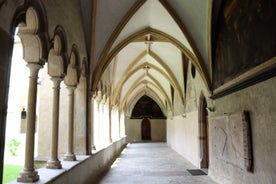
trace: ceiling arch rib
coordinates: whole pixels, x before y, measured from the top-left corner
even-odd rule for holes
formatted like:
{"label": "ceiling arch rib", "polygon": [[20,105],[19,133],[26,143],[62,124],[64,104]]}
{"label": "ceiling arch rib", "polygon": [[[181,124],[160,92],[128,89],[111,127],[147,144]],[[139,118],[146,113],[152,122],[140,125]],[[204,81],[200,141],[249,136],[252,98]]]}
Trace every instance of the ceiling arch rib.
{"label": "ceiling arch rib", "polygon": [[[126,96],[128,90],[135,88],[133,87],[136,83],[137,85],[140,81],[145,80],[147,81],[156,84],[154,85],[159,87],[155,89],[156,93],[161,97],[164,97],[163,92],[165,95],[165,97],[171,101],[170,94],[171,94],[170,89],[170,84],[165,77],[158,73],[157,72],[153,73],[153,71],[149,72],[145,75],[144,71],[140,71],[142,72],[137,72],[135,73],[136,77],[134,79],[133,77],[134,75],[129,78],[123,86],[120,93],[119,92],[120,97],[118,97],[118,98]],[[159,80],[161,82],[158,82]],[[152,73],[153,75],[150,74]],[[156,80],[157,82],[155,82]],[[139,75],[136,75],[137,74]],[[155,77],[152,77],[153,76]],[[157,80],[158,78],[158,81]]]}
{"label": "ceiling arch rib", "polygon": [[164,109],[162,109],[162,104],[159,104],[159,103],[156,99],[151,93],[146,93],[144,92],[142,93],[137,94],[139,95],[133,96],[131,98],[124,107],[125,111],[126,113],[127,111],[127,116],[129,116],[130,117],[132,113],[133,109],[135,106],[135,105],[140,99],[141,98],[145,95],[146,95],[152,99],[158,104],[162,111],[165,116],[167,115],[166,105]]}
{"label": "ceiling arch rib", "polygon": [[125,47],[130,43],[134,41],[142,36],[150,34],[157,37],[161,37],[174,45],[189,58],[189,59],[195,66],[202,77],[207,87],[209,87],[209,82],[208,77],[204,71],[202,69],[201,65],[195,55],[192,54],[182,43],[163,32],[150,28],[146,28],[134,34],[126,39],[110,52],[105,58],[97,67],[97,69],[94,74],[94,78],[93,89],[95,89],[98,82],[101,76],[101,75],[109,64],[112,59]]}
{"label": "ceiling arch rib", "polygon": [[120,104],[120,108],[126,110],[130,107],[131,104],[137,96],[146,94],[150,96],[160,107],[161,108],[163,113],[166,114],[165,112],[166,112],[165,104],[162,100],[151,88],[142,86],[140,84],[140,88],[137,88],[137,91],[131,93],[131,95],[125,100]]}
{"label": "ceiling arch rib", "polygon": [[168,102],[170,107],[172,107],[172,103],[171,100],[168,95],[168,91],[167,93],[162,86],[153,76],[149,75],[146,77],[149,77],[150,80],[147,79],[146,80],[144,75],[142,75],[135,81],[134,81],[132,85],[124,94],[122,92],[121,94],[124,98],[130,96],[130,95],[139,85],[143,84],[148,86],[151,85],[155,88],[156,88],[155,90],[151,89],[159,96],[162,96],[164,100]]}
{"label": "ceiling arch rib", "polygon": [[[181,91],[178,85],[177,86],[177,82],[172,79],[168,74],[161,69],[157,67],[156,66],[146,62],[144,63],[143,63],[138,66],[130,71],[125,75],[124,76],[121,81],[116,87],[114,91],[114,99],[116,99],[118,94],[119,94],[122,89],[122,88],[124,84],[130,77],[132,75],[138,71],[139,71],[147,66],[156,71],[164,77],[165,77],[170,84],[175,88],[177,93],[178,93],[180,97],[182,96]],[[181,98],[182,102],[183,105],[184,103],[184,98]],[[114,101],[113,102],[114,104]]]}
{"label": "ceiling arch rib", "polygon": [[130,0],[121,0],[119,4],[117,1],[96,0],[98,1],[93,1],[94,4],[95,18],[93,21],[95,28],[91,28],[96,30],[92,32],[92,42],[98,46],[93,48],[91,55],[93,57],[92,68],[95,69],[105,52],[110,49],[111,45],[110,43],[113,43],[119,33],[132,16],[134,12],[135,12],[143,5],[146,0],[128,1]]}
{"label": "ceiling arch rib", "polygon": [[[171,1],[163,0],[159,0],[175,20],[177,24],[186,36],[194,51],[201,63],[203,67],[205,72],[207,72],[208,76],[208,80],[210,80],[212,71],[211,63],[210,59],[211,55],[210,50],[208,43],[211,44],[210,37],[210,31],[211,25],[210,25],[212,14],[212,10],[213,0],[201,1],[203,0],[193,0],[193,4],[188,0],[177,0]],[[211,86],[206,86],[209,87]]]}
{"label": "ceiling arch rib", "polygon": [[160,87],[160,91],[164,93],[166,101],[169,103],[170,107],[172,107],[172,101],[168,95],[169,93],[168,94],[162,86],[161,83],[160,84],[156,78],[155,78],[150,74],[148,74],[148,76],[153,82],[154,83],[158,86],[159,89]]}
{"label": "ceiling arch rib", "polygon": [[[184,87],[183,85],[182,87],[180,84],[181,81],[184,86],[184,84],[184,79],[183,81],[179,80],[178,81],[174,73],[168,65],[155,53],[156,52],[151,51],[150,50],[149,55],[152,57],[163,67],[170,77],[171,77],[172,81],[175,81],[176,85],[176,89],[180,91],[179,95],[184,105],[184,98],[185,94]],[[178,67],[183,64],[181,60],[180,62],[182,63],[176,63],[177,68]],[[182,69],[182,73],[184,72]],[[181,68],[183,68],[182,66]],[[182,74],[181,76],[183,76]]]}
{"label": "ceiling arch rib", "polygon": [[168,99],[164,99],[164,94],[160,94],[160,92],[155,89],[154,84],[148,81],[140,81],[140,83],[139,83],[135,86],[134,86],[133,90],[129,90],[127,95],[122,98],[122,104],[126,103],[128,101],[129,97],[131,98],[134,93],[135,95],[135,91],[140,91],[140,89],[144,89],[143,93],[144,93],[148,90],[150,90],[154,95],[156,99],[156,97],[160,98],[158,100],[163,103],[159,103],[164,105],[164,101]]}
{"label": "ceiling arch rib", "polygon": [[184,44],[186,48],[190,50],[193,54],[194,53],[192,48],[186,37],[186,36],[182,31],[179,26],[171,15],[169,11],[164,7],[165,3],[164,5],[159,2],[161,1],[155,0],[148,0],[133,14],[131,18],[123,28],[113,44],[110,50],[110,51],[114,48],[122,41],[129,36],[134,33],[145,27],[149,27],[163,31],[175,38],[177,38],[180,42]]}
{"label": "ceiling arch rib", "polygon": [[114,85],[116,85],[121,77],[123,76],[125,72],[130,70],[132,66],[133,65],[143,59],[146,55],[145,46],[144,44],[130,43],[116,55],[117,61],[119,67],[116,70],[116,78],[114,81]]}
{"label": "ceiling arch rib", "polygon": [[[181,82],[184,85],[183,79],[180,81],[177,80],[176,77],[168,65],[166,65],[164,61],[158,56],[154,52],[150,51],[149,50],[148,55],[146,51],[143,51],[135,58],[133,62],[131,62],[128,64],[126,70],[121,64],[121,69],[116,72],[116,76],[119,78],[118,76],[122,76],[126,75],[128,71],[130,71],[137,65],[142,62],[145,63],[144,59],[146,59],[147,62],[150,62],[150,58],[151,59],[153,63],[151,63],[162,69],[169,75],[176,84],[178,84],[180,90],[185,88],[183,87],[185,86],[180,86]],[[118,89],[118,83],[119,81],[118,80],[117,82],[112,84]],[[158,79],[159,81],[160,79],[160,77],[156,76]],[[130,79],[131,75],[126,78]],[[175,66],[179,67],[179,63]],[[183,90],[181,91],[184,93]],[[179,72],[180,73],[184,71]],[[186,95],[182,95],[184,96]],[[145,57],[147,58],[144,58]],[[123,61],[124,63],[124,60]],[[116,100],[116,97],[115,98]]]}

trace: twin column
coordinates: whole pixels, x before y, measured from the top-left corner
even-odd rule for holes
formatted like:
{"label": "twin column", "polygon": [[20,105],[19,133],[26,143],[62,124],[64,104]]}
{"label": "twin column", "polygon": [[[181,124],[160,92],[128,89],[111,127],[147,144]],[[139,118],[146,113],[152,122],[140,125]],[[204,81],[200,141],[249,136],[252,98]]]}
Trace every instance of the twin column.
{"label": "twin column", "polygon": [[[36,113],[37,85],[38,73],[42,66],[41,64],[35,63],[28,63],[27,66],[30,70],[28,94],[27,117],[26,137],[25,158],[24,169],[20,173],[17,179],[18,182],[34,182],[39,180],[39,176],[37,172],[34,167],[34,147],[35,135]],[[59,104],[60,88],[60,84],[63,78],[55,77],[50,78],[53,82],[53,94],[52,129],[52,139],[50,160],[47,161],[46,168],[57,169],[63,168],[58,158],[58,143],[59,121]],[[75,86],[67,86],[69,99],[69,109],[68,116],[69,114],[68,131],[68,150],[64,157],[64,160],[69,161],[75,161],[76,157],[73,151],[73,144],[74,136],[73,138],[74,126],[74,96]]]}

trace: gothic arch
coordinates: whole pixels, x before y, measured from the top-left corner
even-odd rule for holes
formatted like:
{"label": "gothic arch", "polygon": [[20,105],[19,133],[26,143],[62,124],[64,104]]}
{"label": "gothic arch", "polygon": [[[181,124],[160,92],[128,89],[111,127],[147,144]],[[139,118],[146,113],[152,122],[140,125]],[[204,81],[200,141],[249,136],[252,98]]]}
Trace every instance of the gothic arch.
{"label": "gothic arch", "polygon": [[208,168],[209,166],[209,137],[208,124],[208,120],[207,101],[202,91],[199,98],[199,139],[199,160],[200,158],[199,167],[202,168]]}
{"label": "gothic arch", "polygon": [[[21,29],[23,28],[22,32],[24,32],[30,35],[35,35],[39,41],[40,52],[39,53],[41,57],[40,58],[45,61],[47,60],[50,43],[49,45],[48,25],[47,17],[45,11],[45,9],[43,3],[39,0],[28,0],[30,1],[21,2],[22,4],[17,7],[17,9],[14,15],[11,23],[10,30],[11,34],[14,35],[16,27],[20,27]],[[16,3],[19,4],[21,3]]]}
{"label": "gothic arch", "polygon": [[[16,27],[20,28],[19,29],[18,34],[21,40],[23,49],[23,57],[25,61],[29,64],[31,64],[27,66],[30,68],[30,75],[32,78],[36,78],[37,72],[45,62],[48,56],[48,51],[49,41],[47,31],[47,23],[46,16],[42,3],[39,1],[27,1],[23,6],[23,2],[18,3],[17,12],[16,10],[10,25],[10,30],[9,35],[7,34],[8,39],[10,42],[5,49],[9,53],[6,55],[9,55],[4,62],[7,63],[6,67],[6,71],[4,75],[5,81],[3,86],[7,88],[4,91],[4,109],[6,109],[8,101],[7,99],[9,88],[7,87],[9,82],[11,67],[11,60],[12,56],[13,44],[14,40],[11,38],[14,36]],[[38,176],[35,174],[35,170],[32,174],[31,168],[33,168],[33,162],[32,158],[30,159],[25,159],[30,162],[25,162],[25,167],[24,172],[26,171],[26,176],[30,173],[33,177],[33,181],[38,180]],[[33,157],[33,149],[32,145],[29,145],[28,148],[24,148],[29,151],[29,157]],[[33,102],[28,104],[29,112],[35,109],[34,101],[28,100]],[[4,126],[3,132],[5,132],[6,114],[4,114],[4,117],[1,116],[1,121],[3,122]],[[28,136],[28,141],[30,142],[34,141],[31,135],[30,131],[27,131]],[[28,93],[33,95],[34,98],[36,94],[36,89],[35,89]],[[2,154],[3,148],[1,143],[1,169],[2,167]],[[29,117],[36,117],[33,113],[29,113]],[[38,81],[33,81],[29,86],[33,85]],[[28,118],[32,120],[31,125],[35,125],[34,124],[33,118]],[[2,180],[2,172],[0,177]],[[21,180],[20,176],[18,180]],[[3,136],[3,141],[5,138]],[[20,173],[24,175],[25,173]],[[29,66],[32,65],[32,67]]]}
{"label": "gothic arch", "polygon": [[80,73],[79,56],[78,50],[76,45],[73,45],[71,51],[69,61],[69,65],[68,63],[66,75],[64,81],[66,85],[72,86],[76,86],[78,84],[79,80]]}
{"label": "gothic arch", "polygon": [[197,57],[187,48],[180,42],[171,36],[159,30],[158,30],[151,28],[145,28],[133,34],[125,39],[120,43],[112,50],[101,60],[97,66],[93,75],[94,81],[93,85],[93,89],[95,89],[96,85],[100,78],[102,74],[115,56],[127,45],[137,39],[148,34],[150,34],[163,39],[166,40],[174,45],[181,51],[186,54],[190,61],[194,64],[196,68],[199,72],[203,79],[205,84],[208,89],[210,88],[210,83],[209,78],[207,72],[199,61]]}
{"label": "gothic arch", "polygon": [[55,30],[54,36],[51,42],[51,48],[49,52],[48,59],[48,72],[50,76],[54,77],[58,77],[63,78],[66,74],[66,69],[68,65],[67,52],[66,54],[67,49],[67,45],[65,33],[62,27],[61,26],[57,26]]}
{"label": "gothic arch", "polygon": [[49,43],[45,33],[45,30],[43,30],[44,26],[43,22],[41,22],[41,15],[37,12],[40,12],[33,6],[31,6],[27,8],[25,16],[25,24],[18,24],[19,28],[18,35],[20,37],[23,47],[23,57],[27,62],[43,64],[46,60],[48,55],[48,43]]}
{"label": "gothic arch", "polygon": [[[156,66],[146,62],[137,66],[127,73],[122,79],[119,83],[118,88],[117,87],[114,91],[114,97],[116,98],[118,95],[120,91],[123,86],[123,85],[131,75],[135,73],[139,70],[145,67],[146,66],[150,66],[151,68],[159,73],[166,78],[169,82],[177,91],[180,96],[183,96],[180,94],[182,94],[178,83],[172,79],[170,75],[169,75],[160,68]],[[184,98],[181,98],[181,101],[184,105]]]}

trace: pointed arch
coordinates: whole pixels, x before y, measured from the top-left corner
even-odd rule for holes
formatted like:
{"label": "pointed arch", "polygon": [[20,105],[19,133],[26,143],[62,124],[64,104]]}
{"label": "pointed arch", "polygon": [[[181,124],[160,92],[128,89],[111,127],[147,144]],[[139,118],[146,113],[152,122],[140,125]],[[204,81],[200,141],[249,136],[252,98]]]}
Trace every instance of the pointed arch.
{"label": "pointed arch", "polygon": [[101,60],[100,61],[96,67],[94,74],[93,72],[94,79],[93,88],[94,90],[102,74],[105,70],[114,57],[128,44],[141,37],[145,35],[150,34],[155,36],[160,37],[165,40],[166,40],[171,43],[184,53],[195,66],[199,72],[207,88],[209,89],[210,85],[210,80],[209,82],[208,76],[202,67],[202,65],[199,61],[197,57],[191,52],[180,42],[171,36],[159,30],[154,29],[149,27],[144,29],[143,29],[133,34],[125,39],[119,44],[111,51]]}
{"label": "pointed arch", "polygon": [[[133,5],[122,19],[113,32],[108,41],[107,41],[99,58],[99,61],[101,61],[104,56],[107,55],[107,54],[112,46],[116,39],[119,35],[125,26],[131,18],[139,9],[146,1],[147,0],[139,0]],[[93,7],[96,7],[96,1],[92,1],[95,3]],[[94,69],[93,66],[94,63],[92,63],[92,67],[90,68]],[[96,10],[93,12],[96,13]],[[94,54],[93,52],[92,57]],[[93,23],[95,23],[94,21]]]}
{"label": "pointed arch", "polygon": [[[145,93],[141,93],[135,96],[132,96],[130,100],[125,104],[123,108],[125,109],[125,112],[127,112],[127,116],[130,116],[135,105],[142,96],[145,95]],[[153,94],[149,93],[146,93],[147,97],[148,96],[151,98],[158,104],[162,111],[165,116],[167,116],[167,110],[166,112],[167,108],[167,101],[165,101],[164,106],[164,110],[162,104],[160,104],[160,103]]]}
{"label": "pointed arch", "polygon": [[199,134],[199,154],[200,162],[199,164],[200,168],[208,168],[209,164],[209,139],[208,122],[207,101],[202,91],[199,98],[199,121],[199,130],[198,128]]}
{"label": "pointed arch", "polygon": [[[171,6],[166,0],[159,0],[161,4],[162,4],[172,17],[183,33],[187,39],[193,50],[198,60],[198,62],[202,69],[202,78],[207,81],[204,81],[207,88],[207,89],[211,89],[211,81],[212,67],[208,68],[210,69],[210,73],[208,72],[207,67],[209,67],[204,64],[204,60],[193,38],[189,32],[186,25],[185,24],[180,18],[178,15]],[[212,0],[209,0],[209,2],[212,6]],[[209,43],[211,43],[210,39],[209,41]],[[208,63],[208,61],[205,62]],[[209,33],[208,35],[210,35]],[[211,38],[207,38],[209,39]],[[210,46],[209,44],[208,46]],[[210,10],[209,11],[210,13]]]}
{"label": "pointed arch", "polygon": [[52,40],[51,41],[51,49],[49,50],[48,59],[48,74],[53,77],[58,77],[62,78],[64,77],[66,73],[66,69],[68,65],[67,52],[66,54],[67,49],[67,45],[65,33],[62,27],[61,26],[57,26],[55,30],[54,36]]}
{"label": "pointed arch", "polygon": [[[175,75],[170,68],[155,52],[151,51],[151,50],[147,53],[146,49],[145,51],[141,52],[129,65],[125,71],[127,71],[122,75],[127,75],[127,72],[131,70],[142,58],[148,54],[150,56],[157,62],[161,65],[168,74],[168,77],[171,78],[171,81],[174,81],[176,90],[181,99],[181,100],[184,105],[184,98],[185,94],[183,90],[182,91],[179,83],[178,83]],[[119,87],[118,85],[114,88],[117,89],[122,87],[120,81],[119,83]],[[115,97],[116,95],[116,89],[115,91]],[[128,75],[127,79],[129,77]],[[183,95],[182,93],[183,91]]]}
{"label": "pointed arch", "polygon": [[[10,26],[10,30],[6,31],[6,35],[0,36],[3,45],[0,50],[4,52],[3,56],[2,54],[4,60],[2,65],[5,70],[1,76],[2,81],[1,90],[2,98],[3,96],[1,107],[5,113],[7,108],[9,89],[8,87],[10,76],[12,58],[12,54],[14,42],[13,38],[15,33],[16,27],[18,27],[19,31],[18,35],[21,39],[23,50],[23,57],[27,63],[32,63],[28,66],[35,66],[36,68],[32,68],[31,77],[36,78],[29,84],[35,86],[29,94],[33,95],[30,101],[36,97],[36,82],[37,72],[45,62],[48,56],[49,41],[47,33],[47,25],[46,14],[44,14],[44,9],[40,1],[30,2],[28,1],[23,4],[23,1],[14,6],[17,8],[11,22],[7,22]],[[26,177],[26,180],[31,181],[35,181],[39,179],[39,177],[36,173],[33,163],[33,157],[34,148],[31,144],[24,149],[30,154],[25,157],[24,174],[21,173],[17,180],[22,182]],[[7,114],[0,113],[1,123],[1,140],[4,140],[5,140],[5,134],[6,118]],[[32,142],[34,141],[34,138],[30,132],[35,130],[31,126],[35,124],[32,118],[28,120],[30,127],[28,127],[32,130],[27,132],[27,141]],[[0,170],[2,170],[3,156],[4,149],[3,142],[1,141],[1,151],[0,155],[1,163]],[[32,101],[35,103],[30,102],[28,108],[29,112],[35,112],[35,106],[36,102]],[[2,180],[2,171],[0,175],[0,180]],[[34,117],[34,114],[30,114],[29,118],[30,117]]]}
{"label": "pointed arch", "polygon": [[[127,73],[124,77],[119,83],[114,91],[114,98],[116,98],[116,97],[121,90],[121,89],[126,81],[127,81],[129,77],[146,66],[148,66],[155,70],[167,79],[167,80],[177,91],[180,97],[182,96],[182,94],[180,88],[177,83],[177,82],[170,78],[170,76],[161,69],[158,67],[147,62],[146,62],[139,65],[135,68]],[[184,98],[181,98],[181,101],[183,105],[184,103]]]}
{"label": "pointed arch", "polygon": [[[160,83],[155,83],[145,80],[140,80],[144,77],[142,75],[142,78],[138,78],[129,89],[126,94],[122,100],[122,102],[125,102],[128,96],[130,96],[131,92],[140,85],[145,84],[150,84],[159,90],[160,92],[164,97],[165,101],[167,101],[168,102],[170,107],[172,107],[172,103],[165,91],[162,87],[161,85],[160,87]],[[155,80],[154,82],[156,82]]]}
{"label": "pointed arch", "polygon": [[26,9],[25,18],[25,24],[19,24],[18,27],[19,27],[18,36],[20,37],[23,47],[23,57],[26,62],[44,64],[47,58],[48,54],[48,44],[49,46],[48,38],[45,33],[43,19],[40,14],[41,14],[37,8],[38,7],[31,6]]}
{"label": "pointed arch", "polygon": [[165,105],[161,98],[159,97],[157,93],[156,93],[150,88],[142,87],[144,88],[142,88],[133,94],[131,100],[130,98],[129,103],[127,103],[127,99],[123,101],[122,102],[120,105],[120,109],[121,109],[125,108],[124,109],[128,108],[135,98],[140,95],[144,93],[144,92],[148,93],[152,95],[152,98],[153,96],[155,100],[161,108],[164,114],[166,107],[165,109]]}
{"label": "pointed arch", "polygon": [[66,68],[68,64],[68,60],[67,47],[68,49],[67,40],[66,33],[63,27],[59,25],[57,26],[56,26],[54,35],[55,35],[59,36],[60,40],[60,49],[61,55],[64,61],[64,67]]}

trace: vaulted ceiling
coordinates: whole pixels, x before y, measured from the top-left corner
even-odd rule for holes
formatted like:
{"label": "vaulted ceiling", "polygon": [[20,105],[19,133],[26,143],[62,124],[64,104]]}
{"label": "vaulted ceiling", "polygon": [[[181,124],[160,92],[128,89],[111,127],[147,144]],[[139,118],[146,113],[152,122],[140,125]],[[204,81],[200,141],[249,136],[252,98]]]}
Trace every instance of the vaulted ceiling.
{"label": "vaulted ceiling", "polygon": [[211,51],[211,21],[213,2],[209,0],[204,1],[200,0],[172,0],[168,1],[164,0],[96,0],[91,2],[90,0],[79,0],[80,4],[86,38],[86,43],[89,49],[90,63],[91,79],[92,90],[96,89],[104,73],[109,72],[111,79],[110,83],[111,93],[111,103],[114,105],[120,101],[120,106],[126,108],[133,107],[133,105],[142,96],[146,94],[155,100],[163,110],[171,108],[172,104],[171,89],[180,96],[181,105],[185,103],[185,77],[184,73],[186,69],[183,61],[187,58],[193,63],[208,89],[210,89],[212,74]]}

